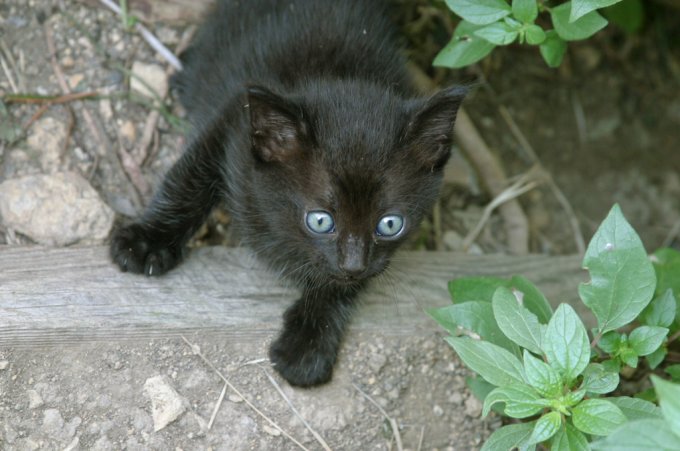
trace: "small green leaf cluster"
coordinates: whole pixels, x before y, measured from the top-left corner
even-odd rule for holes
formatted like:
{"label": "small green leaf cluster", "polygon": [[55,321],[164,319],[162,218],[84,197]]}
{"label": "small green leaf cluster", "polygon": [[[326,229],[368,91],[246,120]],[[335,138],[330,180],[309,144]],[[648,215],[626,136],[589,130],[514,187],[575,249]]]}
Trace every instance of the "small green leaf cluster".
{"label": "small green leaf cluster", "polygon": [[[646,359],[649,368],[654,369],[665,360],[670,340],[677,340],[680,323],[678,316],[677,296],[680,292],[680,253],[669,249],[660,250],[650,258],[636,233],[615,205],[590,242],[582,264],[592,279],[578,288],[581,299],[598,320],[590,338],[582,320],[571,305],[562,304],[553,312],[551,305],[539,289],[524,278],[516,276],[508,280],[496,278],[464,278],[450,282],[449,288],[454,304],[427,312],[452,335],[446,339],[466,365],[480,376],[467,381],[473,393],[483,400],[483,416],[493,410],[508,417],[527,420],[526,422],[504,426],[492,434],[483,449],[490,450],[519,448],[527,451],[541,444],[555,450],[587,450],[595,438],[608,437],[598,442],[599,449],[612,449],[626,437],[619,428],[639,419],[641,428],[651,422],[660,428],[665,421],[668,435],[680,434],[680,425],[673,429],[674,418],[680,422],[680,414],[667,413],[664,403],[680,408],[680,395],[673,398],[672,393],[680,388],[658,378],[653,381],[663,409],[648,400],[623,396],[606,396],[618,388],[623,367],[637,367],[641,358]],[[680,379],[680,365],[671,365],[665,369],[673,380]],[[680,439],[674,447],[657,449],[680,449]]]}
{"label": "small green leaf cluster", "polygon": [[[485,57],[497,46],[503,46],[516,42],[539,46],[541,55],[549,67],[560,66],[567,47],[567,41],[587,39],[605,27],[608,22],[597,10],[601,8],[611,7],[623,0],[571,0],[553,7],[547,6],[543,1],[535,0],[486,0],[446,0],[447,7],[463,19],[458,25],[451,40],[435,58],[433,65],[454,68],[458,68],[470,65]],[[641,17],[639,0],[625,0],[622,8],[620,4],[616,9],[617,17],[626,18],[626,13],[634,18]],[[542,12],[550,17],[553,29],[545,29],[536,22]]]}

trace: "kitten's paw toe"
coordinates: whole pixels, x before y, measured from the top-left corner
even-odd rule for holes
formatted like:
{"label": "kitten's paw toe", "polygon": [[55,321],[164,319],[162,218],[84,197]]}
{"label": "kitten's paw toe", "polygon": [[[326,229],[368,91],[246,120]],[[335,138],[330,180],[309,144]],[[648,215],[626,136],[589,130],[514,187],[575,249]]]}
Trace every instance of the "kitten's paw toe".
{"label": "kitten's paw toe", "polygon": [[295,346],[288,342],[280,338],[271,345],[269,352],[269,356],[275,370],[293,386],[308,387],[319,385],[329,382],[332,378],[333,368],[336,358],[336,353],[327,351],[325,352],[318,349],[307,349],[303,346]]}
{"label": "kitten's paw toe", "polygon": [[111,258],[122,270],[137,273],[143,273],[149,276],[159,276],[178,264],[181,258],[181,253],[166,245],[152,240],[148,238],[149,234],[141,224],[134,224],[118,229],[113,235],[110,248]]}

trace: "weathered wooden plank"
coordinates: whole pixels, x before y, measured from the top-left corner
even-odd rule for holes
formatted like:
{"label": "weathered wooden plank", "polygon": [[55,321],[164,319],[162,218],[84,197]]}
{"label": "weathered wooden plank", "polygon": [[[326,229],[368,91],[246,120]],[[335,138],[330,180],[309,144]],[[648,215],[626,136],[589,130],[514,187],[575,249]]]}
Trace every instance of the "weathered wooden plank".
{"label": "weathered wooden plank", "polygon": [[[0,346],[75,343],[85,341],[177,335],[197,330],[225,335],[234,340],[247,340],[273,332],[280,326],[281,313],[297,295],[297,291],[280,283],[275,275],[268,271],[246,250],[211,247],[194,250],[185,263],[164,277],[152,278],[122,273],[110,263],[105,247],[68,248],[0,247]],[[390,270],[373,283],[363,296],[364,302],[353,324],[354,328],[404,334],[436,328],[435,324],[422,312],[423,308],[448,304],[447,281],[460,276],[522,274],[536,283],[554,301],[575,301],[577,283],[585,279],[577,257],[528,256],[524,257],[492,256],[476,256],[439,252],[404,252],[397,255]]]}

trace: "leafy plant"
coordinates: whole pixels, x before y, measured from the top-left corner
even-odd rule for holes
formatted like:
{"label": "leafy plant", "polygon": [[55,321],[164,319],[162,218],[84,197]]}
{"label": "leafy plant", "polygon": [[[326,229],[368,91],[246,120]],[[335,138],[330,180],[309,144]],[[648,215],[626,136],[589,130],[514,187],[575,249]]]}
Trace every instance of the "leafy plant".
{"label": "leafy plant", "polygon": [[[537,45],[546,64],[551,67],[559,67],[566,51],[568,41],[587,39],[608,25],[608,20],[597,11],[602,8],[606,8],[604,13],[624,29],[633,32],[642,25],[643,10],[641,0],[571,0],[552,7],[542,0],[487,0],[446,0],[446,6],[462,19],[458,25],[450,42],[436,57],[433,65],[454,68],[463,67],[474,63],[485,57],[497,46],[505,46],[517,41],[521,44]],[[544,28],[548,20],[548,16],[553,28]]]}
{"label": "leafy plant", "polygon": [[[595,449],[680,449],[680,387],[652,375],[656,393],[647,393],[646,398],[610,395],[619,387],[621,375],[645,362],[649,372],[666,362],[669,344],[678,340],[680,325],[677,301],[680,290],[680,252],[663,248],[649,258],[638,236],[615,205],[590,242],[582,266],[589,271],[591,280],[579,286],[579,294],[584,306],[594,314],[598,324],[589,335],[583,322],[572,306],[562,303],[554,312],[545,296],[525,278],[467,278],[450,281],[449,288],[454,304],[427,312],[452,335],[446,339],[466,365],[480,376],[468,381],[471,391],[483,400],[483,416],[493,410],[505,416],[526,421],[507,425],[494,432],[484,446],[484,450],[514,449],[530,450],[541,444],[554,450],[574,450]],[[662,432],[659,439],[649,433],[636,435],[635,447],[622,447],[632,432],[653,426]],[[669,365],[664,369],[673,381],[680,382],[680,365]],[[652,401],[658,397],[661,402],[661,410]]]}

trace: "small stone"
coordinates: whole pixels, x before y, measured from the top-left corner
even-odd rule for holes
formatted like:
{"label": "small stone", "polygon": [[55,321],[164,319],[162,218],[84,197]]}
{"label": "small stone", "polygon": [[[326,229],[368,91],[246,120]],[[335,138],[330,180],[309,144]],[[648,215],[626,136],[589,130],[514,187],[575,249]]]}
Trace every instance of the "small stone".
{"label": "small stone", "polygon": [[27,390],[27,394],[29,399],[29,409],[34,409],[39,407],[43,405],[44,403],[43,399],[42,398],[38,393],[36,390]]}
{"label": "small stone", "polygon": [[81,175],[74,173],[59,173],[51,175],[36,175],[7,180],[0,185],[0,215],[3,219],[5,226],[23,234],[41,244],[62,246],[78,243],[94,243],[103,241],[108,235],[113,224],[114,213],[100,198],[97,193]]}
{"label": "small stone", "polygon": [[268,435],[274,436],[276,437],[281,435],[281,433],[279,429],[274,428],[267,425],[263,425],[262,427],[265,433],[270,434]]}
{"label": "small stone", "polygon": [[60,436],[62,430],[64,426],[64,420],[59,410],[55,409],[46,409],[43,413],[43,423],[42,428],[45,433],[49,436]]}
{"label": "small stone", "polygon": [[44,117],[39,120],[31,127],[30,132],[27,138],[27,145],[40,159],[40,165],[43,171],[49,173],[57,171],[61,164],[61,156],[63,148],[67,135],[66,124],[51,117]]}
{"label": "small stone", "polygon": [[[144,62],[135,61],[132,66],[132,74],[130,88],[138,93],[148,97],[155,98],[156,96],[163,97],[167,91],[167,76],[164,70],[160,65],[143,63]],[[146,85],[150,86],[154,90],[153,94]]]}
{"label": "small stone", "polygon": [[154,423],[154,431],[158,432],[177,419],[185,410],[186,403],[169,383],[165,377],[159,375],[146,380],[144,390],[147,396],[151,399],[152,409],[152,415]]}
{"label": "small stone", "polygon": [[84,74],[75,74],[67,77],[68,84],[72,90],[73,90],[77,89],[78,85],[82,82],[85,77]]}
{"label": "small stone", "polygon": [[441,406],[435,404],[433,408],[433,412],[435,416],[440,417],[444,414],[444,411]]}
{"label": "small stone", "polygon": [[453,404],[458,405],[462,403],[463,399],[462,394],[458,392],[454,392],[448,399],[448,401]]}
{"label": "small stone", "polygon": [[123,144],[126,148],[130,149],[134,144],[136,140],[136,129],[132,121],[126,120],[121,124],[119,128]]}
{"label": "small stone", "polygon": [[68,69],[72,68],[75,64],[75,62],[72,56],[66,56],[61,59],[61,66],[64,68]]}
{"label": "small stone", "polygon": [[230,402],[237,403],[243,402],[243,398],[238,395],[234,394],[230,394],[229,396],[228,394],[228,399]]}
{"label": "small stone", "polygon": [[465,402],[464,410],[466,415],[475,418],[479,417],[482,411],[482,405],[479,400],[475,397],[471,395]]}
{"label": "small stone", "polygon": [[5,370],[9,365],[9,361],[5,360],[0,360],[0,370]]}

